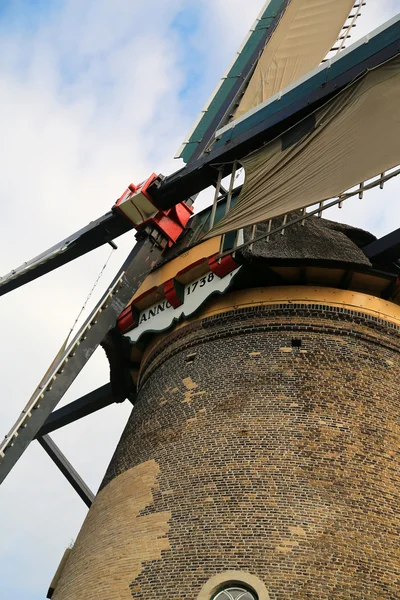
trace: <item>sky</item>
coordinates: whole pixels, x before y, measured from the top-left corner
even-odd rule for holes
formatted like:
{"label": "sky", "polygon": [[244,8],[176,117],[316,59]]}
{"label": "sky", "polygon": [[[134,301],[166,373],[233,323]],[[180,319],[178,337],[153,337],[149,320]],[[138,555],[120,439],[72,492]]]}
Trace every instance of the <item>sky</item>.
{"label": "sky", "polygon": [[[145,0],[1,0],[0,7],[0,196],[2,200],[0,271],[3,275],[108,211],[130,182],[139,183],[153,172],[169,174],[183,165],[173,157],[262,7],[265,0]],[[88,509],[37,443],[33,442],[0,488],[0,600],[42,600],[65,548],[74,541]],[[67,334],[111,250],[108,245],[0,299],[2,336],[0,342],[1,377],[0,414],[0,436],[5,435],[32,393]],[[93,491],[96,492],[131,409],[128,402],[108,408],[51,435]],[[395,201],[400,191],[400,181],[393,180],[384,190],[367,193],[363,200],[350,200],[341,211],[331,211],[325,216],[365,228],[380,236],[398,227],[400,211]],[[62,405],[108,382],[108,364],[100,348],[64,397]],[[368,0],[353,36],[352,42],[384,22],[400,10],[400,0]],[[118,250],[114,251],[88,307],[92,306],[111,279],[134,243],[132,232],[117,240]],[[210,199],[206,193],[200,207]]]}

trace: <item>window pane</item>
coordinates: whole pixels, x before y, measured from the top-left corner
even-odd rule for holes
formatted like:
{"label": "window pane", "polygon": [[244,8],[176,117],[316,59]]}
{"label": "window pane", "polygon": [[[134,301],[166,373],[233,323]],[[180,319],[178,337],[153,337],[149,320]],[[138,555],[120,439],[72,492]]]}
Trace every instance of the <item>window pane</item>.
{"label": "window pane", "polygon": [[237,588],[233,588],[229,590],[231,594],[233,599],[236,600],[243,597],[243,594],[247,594],[247,591],[241,588],[242,589]]}
{"label": "window pane", "polygon": [[214,598],[214,600],[256,600],[256,596],[252,593],[244,588],[240,588],[236,586],[232,586],[225,589],[218,593]]}

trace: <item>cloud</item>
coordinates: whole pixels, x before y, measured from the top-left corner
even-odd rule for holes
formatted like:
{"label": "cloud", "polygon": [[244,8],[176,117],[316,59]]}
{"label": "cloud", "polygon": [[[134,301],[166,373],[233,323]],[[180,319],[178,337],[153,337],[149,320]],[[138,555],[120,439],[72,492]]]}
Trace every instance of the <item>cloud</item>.
{"label": "cloud", "polygon": [[[21,0],[4,3],[0,29],[0,135],[0,195],[2,201],[0,273],[5,273],[107,211],[130,182],[139,182],[153,171],[170,173],[181,166],[173,155],[265,2],[260,0],[203,0],[201,5],[180,0],[66,0],[50,3]],[[86,508],[39,446],[34,442],[0,489],[1,541],[0,598],[42,598],[64,550],[77,533]],[[108,254],[107,246],[0,299],[2,310],[2,340],[0,346],[2,370],[2,397],[0,403],[0,425],[6,434],[60,346]],[[56,441],[94,491],[97,487],[131,409],[127,403],[106,409],[53,435]],[[393,183],[382,196],[367,195],[364,201],[355,200],[336,218],[362,224],[380,233],[393,228],[393,218],[399,214],[391,202],[398,185]],[[64,398],[64,403],[106,382],[109,365],[100,349]],[[366,32],[391,16],[395,10],[394,1],[368,3],[356,32]],[[134,242],[131,232],[117,242],[120,248],[112,259],[90,305],[109,282]]]}
{"label": "cloud", "polygon": [[[43,13],[31,31],[26,28],[23,3],[0,38],[0,130],[2,134],[0,192],[3,202],[1,226],[3,251],[0,257],[0,272],[5,273],[108,210],[129,183],[139,181],[155,170],[169,172],[178,167],[171,159],[183,136],[185,124],[179,124],[180,102],[177,91],[182,84],[182,75],[178,67],[183,43],[172,27],[173,18],[183,2],[64,2],[59,9]],[[65,548],[76,535],[85,513],[84,505],[38,445],[34,442],[2,486],[0,497],[2,533],[0,591],[1,598],[42,597]],[[92,254],[2,298],[2,343],[0,349],[3,367],[0,421],[4,435],[28,399],[64,338],[110,250],[103,247]],[[129,413],[129,405],[111,407],[56,434],[54,438],[95,492]],[[106,382],[109,365],[100,349],[64,398],[64,403]],[[118,242],[121,247],[104,275],[100,289],[110,280],[134,241],[133,233]]]}

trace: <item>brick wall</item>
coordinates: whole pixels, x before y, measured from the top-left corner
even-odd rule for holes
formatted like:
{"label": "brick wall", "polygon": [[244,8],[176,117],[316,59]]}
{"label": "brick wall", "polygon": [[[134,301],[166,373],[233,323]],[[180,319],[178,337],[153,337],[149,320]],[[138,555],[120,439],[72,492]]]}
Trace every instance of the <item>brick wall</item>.
{"label": "brick wall", "polygon": [[[399,427],[400,383],[399,328],[359,312],[332,307],[302,304],[241,309],[199,320],[159,338],[148,351],[142,368],[140,394],[96,500],[110,506],[106,517],[92,519],[78,540],[82,550],[69,558],[69,571],[86,583],[85,600],[124,598],[129,585],[131,599],[195,600],[209,578],[226,570],[242,570],[257,576],[267,587],[271,600],[392,600],[400,597],[399,508]],[[82,561],[89,551],[87,530],[114,528],[116,520],[134,535],[136,519],[152,517],[161,525],[150,537],[134,538],[139,549],[130,573],[126,568],[131,550],[125,534],[113,546],[113,565],[103,562],[110,592],[105,594],[88,567],[83,572]],[[139,511],[128,502],[112,503],[120,482],[126,489],[127,474],[151,467],[155,478]],[[124,581],[117,581],[122,595],[113,595],[113,582],[120,563],[124,565]],[[149,543],[160,550],[150,555],[145,549]],[[58,594],[56,600],[82,597]]]}

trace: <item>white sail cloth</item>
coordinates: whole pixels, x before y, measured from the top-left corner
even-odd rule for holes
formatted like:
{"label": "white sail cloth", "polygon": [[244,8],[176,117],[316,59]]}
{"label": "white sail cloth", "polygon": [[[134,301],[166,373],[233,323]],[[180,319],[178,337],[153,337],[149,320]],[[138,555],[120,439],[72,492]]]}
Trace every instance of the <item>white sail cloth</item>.
{"label": "white sail cloth", "polygon": [[258,105],[318,66],[337,40],[342,27],[348,16],[354,4],[354,0],[291,0],[287,8],[264,50],[257,65],[246,91],[235,114],[236,119]]}
{"label": "white sail cloth", "polygon": [[211,237],[276,217],[337,196],[354,186],[400,164],[400,55],[369,72],[359,80],[349,86],[321,108],[287,132],[241,161],[246,173],[244,186],[235,205],[206,237]]}

